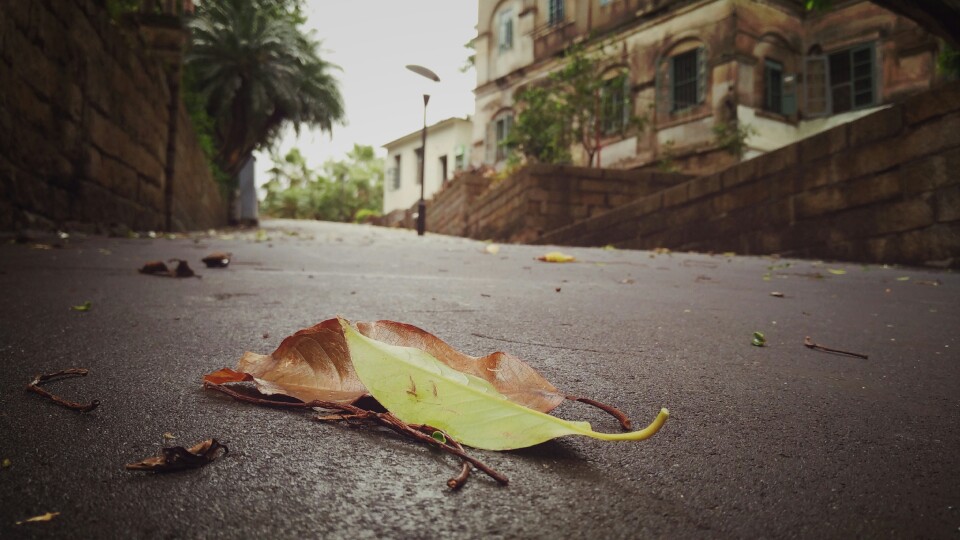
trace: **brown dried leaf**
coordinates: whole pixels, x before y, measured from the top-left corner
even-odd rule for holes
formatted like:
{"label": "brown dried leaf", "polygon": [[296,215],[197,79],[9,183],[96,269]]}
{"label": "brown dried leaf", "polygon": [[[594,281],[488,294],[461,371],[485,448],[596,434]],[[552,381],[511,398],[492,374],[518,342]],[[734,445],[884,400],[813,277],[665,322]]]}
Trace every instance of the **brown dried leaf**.
{"label": "brown dried leaf", "polygon": [[189,266],[186,260],[171,259],[171,262],[176,261],[178,264],[176,268],[172,273],[173,276],[179,278],[198,277]]}
{"label": "brown dried leaf", "polygon": [[303,329],[284,339],[276,350],[268,356],[247,351],[238,362],[236,371],[225,368],[204,376],[204,380],[216,384],[231,382],[253,381],[262,393],[270,395],[284,395],[306,402],[318,400],[352,403],[367,393],[352,365],[342,329],[337,319],[329,319],[309,328]]}
{"label": "brown dried leaf", "polygon": [[230,451],[227,447],[221,444],[215,439],[208,439],[188,449],[180,446],[162,448],[160,456],[148,458],[139,462],[127,464],[125,469],[130,470],[157,472],[172,472],[192,468],[197,468],[208,464],[216,459],[221,455],[219,451],[223,450],[222,455],[226,455]]}
{"label": "brown dried leaf", "polygon": [[483,357],[473,357],[458,351],[437,337],[415,326],[403,323],[383,320],[371,323],[360,322],[355,325],[363,335],[388,344],[416,348],[424,351],[445,364],[461,372],[486,380],[510,400],[529,408],[544,412],[549,412],[565,400],[558,390],[535,370],[517,357],[503,352],[496,352]]}
{"label": "brown dried leaf", "polygon": [[225,268],[229,265],[231,258],[231,253],[223,252],[214,252],[203,258],[202,260],[208,268]]}
{"label": "brown dried leaf", "polygon": [[146,263],[143,267],[138,270],[140,273],[147,274],[152,274],[169,275],[170,271],[166,264],[161,261],[151,261]]}

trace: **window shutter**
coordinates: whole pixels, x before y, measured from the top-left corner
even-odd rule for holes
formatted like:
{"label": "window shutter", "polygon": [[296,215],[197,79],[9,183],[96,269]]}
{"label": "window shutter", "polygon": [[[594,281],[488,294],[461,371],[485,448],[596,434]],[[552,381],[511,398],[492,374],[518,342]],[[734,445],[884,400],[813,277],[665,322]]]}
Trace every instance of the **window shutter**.
{"label": "window shutter", "polygon": [[697,104],[705,102],[705,95],[707,75],[706,70],[706,52],[704,47],[697,48]]}
{"label": "window shutter", "polygon": [[622,76],[623,80],[622,101],[622,111],[621,130],[626,130],[629,126],[629,121],[632,113],[631,98],[631,91],[630,78],[628,74],[624,73]]}
{"label": "window shutter", "polygon": [[488,164],[494,164],[496,161],[496,138],[495,131],[496,121],[492,119],[487,125],[485,143],[485,162]]}
{"label": "window shutter", "polygon": [[828,115],[830,110],[829,91],[829,72],[826,56],[810,56],[805,59],[804,90],[804,113],[806,117],[818,117]]}
{"label": "window shutter", "polygon": [[655,92],[657,109],[660,114],[668,114],[672,107],[671,98],[671,87],[672,61],[669,59],[663,59],[659,65],[655,83],[656,87]]}
{"label": "window shutter", "polygon": [[784,75],[782,90],[781,113],[786,116],[790,116],[796,114],[797,108],[797,90],[796,74]]}

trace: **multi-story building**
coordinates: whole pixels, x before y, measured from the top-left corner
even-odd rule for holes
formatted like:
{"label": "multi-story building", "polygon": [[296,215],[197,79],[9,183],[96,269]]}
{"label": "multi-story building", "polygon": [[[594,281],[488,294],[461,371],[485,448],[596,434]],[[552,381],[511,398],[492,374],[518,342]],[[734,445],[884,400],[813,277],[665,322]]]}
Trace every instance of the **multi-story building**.
{"label": "multi-story building", "polygon": [[427,148],[425,165],[421,138],[423,130],[417,130],[382,146],[387,150],[383,210],[384,215],[399,209],[408,210],[419,200],[421,192],[421,169],[426,165],[423,171],[425,199],[429,199],[458,171],[467,168],[470,162],[470,143],[472,135],[472,122],[468,119],[454,117],[435,123],[427,128]]}
{"label": "multi-story building", "polygon": [[[473,164],[501,165],[508,151],[497,143],[506,137],[514,122],[514,94],[525,85],[537,82],[561,64],[564,51],[573,43],[583,43],[589,49],[603,48],[604,76],[633,113],[648,120],[646,129],[624,133],[617,129],[600,136],[601,150],[594,164],[618,168],[652,167],[669,162],[690,173],[709,173],[742,159],[766,152],[884,107],[900,97],[930,88],[937,80],[935,65],[940,42],[914,23],[864,0],[836,0],[828,11],[806,12],[803,0],[480,0],[476,52],[477,87],[473,134]],[[742,153],[730,152],[738,128],[749,135]],[[623,115],[622,108],[610,107],[603,114]],[[576,164],[587,164],[584,154],[573,153]],[[618,118],[602,118],[603,123],[617,123]],[[717,132],[724,127],[728,138]]]}

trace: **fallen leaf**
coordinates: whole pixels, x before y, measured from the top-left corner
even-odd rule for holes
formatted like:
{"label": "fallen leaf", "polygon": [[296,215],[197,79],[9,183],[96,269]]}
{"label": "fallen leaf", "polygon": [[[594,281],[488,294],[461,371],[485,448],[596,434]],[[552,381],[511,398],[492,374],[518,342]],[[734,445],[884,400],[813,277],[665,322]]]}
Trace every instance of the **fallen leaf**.
{"label": "fallen leaf", "polygon": [[781,298],[785,297],[784,296],[784,293],[775,291],[770,293],[770,296]]}
{"label": "fallen leaf", "polygon": [[660,247],[652,249],[653,253],[658,254],[670,254],[671,250],[667,248],[661,247]]}
{"label": "fallen leaf", "polygon": [[202,260],[208,268],[225,268],[229,265],[231,257],[231,253],[221,252],[214,252],[203,258]]}
{"label": "fallen leaf", "polygon": [[12,461],[8,458],[4,458],[0,464],[0,465],[3,469],[10,468],[12,465]]}
{"label": "fallen leaf", "polygon": [[171,440],[176,439],[176,436],[169,432],[165,432],[162,436],[164,440]]}
{"label": "fallen leaf", "polygon": [[193,277],[197,276],[189,266],[186,260],[172,259],[171,258],[171,262],[176,261],[178,264],[176,268],[172,273],[173,276],[179,278]]}
{"label": "fallen leaf", "polygon": [[827,271],[832,274],[837,275],[843,275],[847,273],[846,270],[842,269],[838,269],[828,268]]}
{"label": "fallen leaf", "polygon": [[917,285],[939,286],[942,282],[938,279],[933,279],[935,280],[920,280],[913,282]]}
{"label": "fallen leaf", "polygon": [[608,251],[614,251],[618,250],[618,248],[612,244],[608,244],[602,247],[604,248],[601,249]]}
{"label": "fallen leaf", "polygon": [[618,441],[647,439],[658,431],[669,416],[668,409],[662,409],[651,425],[640,431],[613,434],[594,432],[589,423],[567,421],[523,406],[510,400],[486,380],[457,371],[420,349],[390,345],[364,336],[344,321],[340,320],[356,372],[372,395],[395,416],[409,424],[426,424],[441,430],[462,444],[486,450],[504,450],[528,447],[565,435],[582,435],[604,440]]}
{"label": "fallen leaf", "polygon": [[75,311],[84,312],[89,311],[92,307],[92,301],[87,301],[82,304],[71,306],[70,309]]}
{"label": "fallen leaf", "polygon": [[753,334],[753,339],[751,343],[753,346],[762,347],[766,346],[766,339],[763,333],[756,330]]}
{"label": "fallen leaf", "polygon": [[15,525],[21,525],[25,523],[34,522],[47,522],[52,520],[56,516],[60,515],[60,512],[48,512],[48,513],[32,517],[22,521],[17,521]]}
{"label": "fallen leaf", "polygon": [[737,255],[736,254],[736,253],[731,251],[727,251],[722,254],[724,257],[731,258]]}
{"label": "fallen leaf", "polygon": [[208,439],[188,449],[181,446],[161,448],[161,455],[145,459],[139,462],[131,463],[124,466],[128,470],[159,472],[171,472],[193,468],[197,468],[210,463],[221,455],[219,451],[223,450],[222,455],[226,455],[230,451],[227,447],[221,444],[215,439]]}
{"label": "fallen leaf", "polygon": [[496,244],[490,244],[486,246],[484,250],[486,253],[495,255],[499,253],[500,249],[500,246]]}
{"label": "fallen leaf", "polygon": [[161,261],[151,261],[146,263],[145,263],[143,267],[137,271],[144,274],[162,274],[169,275],[170,271],[166,264]]}
{"label": "fallen leaf", "polygon": [[561,252],[558,252],[550,252],[536,258],[539,260],[544,262],[559,263],[573,262],[576,260],[573,256],[565,254]]}
{"label": "fallen leaf", "polygon": [[635,280],[628,278],[620,281],[621,284],[631,284],[635,283]]}
{"label": "fallen leaf", "polygon": [[896,278],[896,281],[909,281],[911,278],[908,276],[902,276]]}
{"label": "fallen leaf", "polygon": [[53,246],[49,244],[38,243],[31,245],[31,249],[42,250],[49,250],[53,249]]}
{"label": "fallen leaf", "polygon": [[561,292],[561,287],[557,287],[554,291],[558,293]]}

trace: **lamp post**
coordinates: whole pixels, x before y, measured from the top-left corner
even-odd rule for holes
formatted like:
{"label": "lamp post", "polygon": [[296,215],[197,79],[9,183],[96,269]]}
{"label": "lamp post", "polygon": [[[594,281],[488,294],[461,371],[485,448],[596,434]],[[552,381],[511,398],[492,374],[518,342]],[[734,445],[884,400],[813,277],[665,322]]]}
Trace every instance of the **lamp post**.
{"label": "lamp post", "polygon": [[[425,234],[426,220],[425,185],[426,153],[427,126],[426,117],[426,110],[430,95],[425,93],[423,97],[424,108],[423,121],[421,155],[422,164],[419,172],[421,188],[420,198],[418,204],[417,231],[418,235],[422,236]],[[406,68],[418,74],[435,82],[440,82],[439,77],[432,71],[425,67],[417,65],[407,65]]]}

